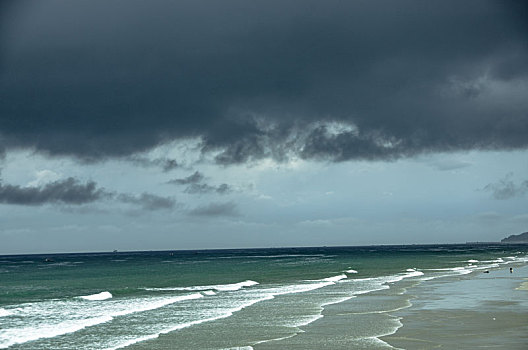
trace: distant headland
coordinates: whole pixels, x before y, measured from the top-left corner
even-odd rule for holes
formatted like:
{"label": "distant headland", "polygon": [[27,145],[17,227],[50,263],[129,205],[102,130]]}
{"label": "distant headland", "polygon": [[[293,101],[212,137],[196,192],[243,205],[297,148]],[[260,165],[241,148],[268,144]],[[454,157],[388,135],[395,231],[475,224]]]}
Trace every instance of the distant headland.
{"label": "distant headland", "polygon": [[503,239],[499,242],[497,241],[493,242],[483,241],[478,241],[466,242],[466,244],[477,245],[499,244],[528,244],[528,232],[523,232],[525,233],[511,235]]}
{"label": "distant headland", "polygon": [[501,243],[528,243],[528,232],[526,232],[519,234],[515,235],[511,235],[508,237],[501,240]]}

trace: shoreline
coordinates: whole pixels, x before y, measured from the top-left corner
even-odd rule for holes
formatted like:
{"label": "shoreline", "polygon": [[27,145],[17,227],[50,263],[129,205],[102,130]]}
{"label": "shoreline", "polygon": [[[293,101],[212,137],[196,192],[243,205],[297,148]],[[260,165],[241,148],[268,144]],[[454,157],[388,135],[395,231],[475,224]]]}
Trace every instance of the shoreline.
{"label": "shoreline", "polygon": [[488,273],[462,276],[453,280],[437,280],[427,284],[419,284],[410,291],[414,296],[411,301],[413,306],[391,314],[399,318],[402,325],[394,334],[380,337],[383,341],[398,349],[433,349],[440,348],[473,349],[482,347],[515,350],[525,349],[528,342],[528,299],[525,294],[528,290],[526,279],[528,272],[528,265],[514,266],[511,274],[508,267],[492,270]]}
{"label": "shoreline", "polygon": [[[522,295],[528,291],[528,265],[524,263],[489,269],[489,273],[479,270],[463,275],[442,277],[434,280],[404,281],[390,285],[390,289],[378,290],[352,298],[343,302],[325,306],[319,319],[301,328],[301,332],[281,339],[273,339],[252,345],[255,350],[276,349],[302,349],[307,343],[325,346],[329,340],[333,349],[349,349],[352,345],[354,349],[435,349],[439,348],[458,349],[493,348],[515,350],[524,350],[528,341],[528,299]],[[359,337],[354,334],[357,328],[364,328],[360,322],[373,324],[374,320],[383,322],[387,326],[392,325],[392,331]],[[361,311],[361,305],[380,298],[400,304],[393,309]],[[334,338],[338,334],[343,338],[341,341]],[[328,340],[328,332],[335,335]],[[509,272],[509,266],[513,266],[513,273]]]}

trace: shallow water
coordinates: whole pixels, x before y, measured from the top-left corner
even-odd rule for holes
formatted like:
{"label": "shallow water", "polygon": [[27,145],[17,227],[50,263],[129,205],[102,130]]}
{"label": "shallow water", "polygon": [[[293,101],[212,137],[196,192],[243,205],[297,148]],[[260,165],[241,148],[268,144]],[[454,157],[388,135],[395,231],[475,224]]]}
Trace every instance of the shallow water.
{"label": "shallow water", "polygon": [[516,265],[511,274],[508,266],[500,266],[486,273],[481,272],[463,276],[438,279],[432,283],[420,284],[412,289],[412,307],[401,310],[393,314],[402,318],[403,326],[396,333],[383,339],[395,346],[406,349],[435,349],[440,348],[473,349],[477,348],[519,350],[528,348],[528,292],[517,288],[528,275],[528,266]]}

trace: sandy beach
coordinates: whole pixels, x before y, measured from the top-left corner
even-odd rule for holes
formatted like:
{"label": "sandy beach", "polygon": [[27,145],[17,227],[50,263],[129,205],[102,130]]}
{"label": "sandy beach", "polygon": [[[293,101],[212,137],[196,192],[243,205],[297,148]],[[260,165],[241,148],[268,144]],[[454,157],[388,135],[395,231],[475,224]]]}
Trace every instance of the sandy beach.
{"label": "sandy beach", "polygon": [[526,349],[528,345],[528,294],[526,278],[528,274],[528,266],[513,268],[513,273],[510,273],[508,267],[475,276],[460,277],[459,280],[441,280],[417,286],[408,292],[415,296],[411,299],[412,307],[395,312],[395,316],[401,317],[402,326],[395,334],[381,338],[396,348],[409,349],[475,349],[479,348],[494,349]]}

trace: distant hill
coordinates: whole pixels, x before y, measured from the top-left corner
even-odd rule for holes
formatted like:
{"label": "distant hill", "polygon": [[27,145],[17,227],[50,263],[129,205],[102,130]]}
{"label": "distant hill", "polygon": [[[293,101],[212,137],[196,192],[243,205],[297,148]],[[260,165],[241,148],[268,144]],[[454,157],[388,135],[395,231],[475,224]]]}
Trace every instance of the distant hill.
{"label": "distant hill", "polygon": [[511,235],[508,237],[501,240],[501,243],[528,243],[528,232],[526,232],[516,235]]}

